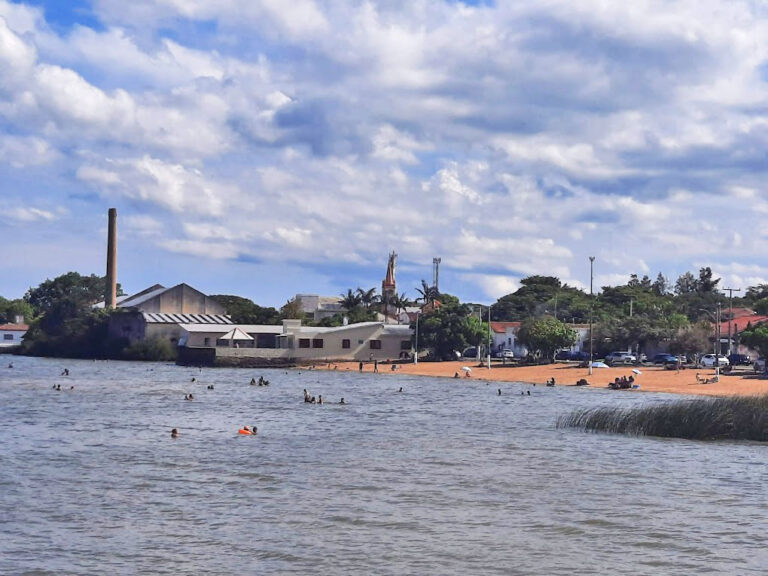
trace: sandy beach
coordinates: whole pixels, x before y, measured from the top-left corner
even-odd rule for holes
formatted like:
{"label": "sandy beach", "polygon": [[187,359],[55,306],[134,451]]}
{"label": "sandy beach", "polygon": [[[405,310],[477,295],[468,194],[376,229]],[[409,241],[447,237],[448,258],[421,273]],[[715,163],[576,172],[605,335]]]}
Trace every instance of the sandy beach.
{"label": "sandy beach", "polygon": [[[586,378],[592,388],[604,388],[617,377],[632,375],[632,366],[605,368],[593,368],[593,373],[590,377],[586,368],[580,368],[575,364],[560,363],[537,366],[518,366],[494,364],[490,370],[485,366],[478,366],[476,362],[467,360],[454,362],[428,362],[397,364],[397,370],[392,372],[390,364],[379,363],[379,374],[386,375],[406,374],[452,378],[457,371],[463,379],[466,372],[461,367],[471,367],[471,379],[499,382],[520,382],[541,385],[554,377],[557,385],[574,385],[580,378]],[[650,392],[660,392],[690,395],[705,395],[718,396],[768,394],[768,378],[756,377],[750,368],[732,375],[720,375],[720,382],[704,384],[697,381],[696,375],[711,380],[715,375],[712,369],[685,368],[679,371],[669,370],[656,366],[639,366],[640,374],[635,374],[635,383],[640,385],[639,389],[630,391],[624,390],[615,393]],[[338,370],[358,370],[358,363],[336,363]],[[374,364],[366,362],[363,367],[363,372],[373,372]],[[318,369],[327,369],[327,365],[317,365]]]}

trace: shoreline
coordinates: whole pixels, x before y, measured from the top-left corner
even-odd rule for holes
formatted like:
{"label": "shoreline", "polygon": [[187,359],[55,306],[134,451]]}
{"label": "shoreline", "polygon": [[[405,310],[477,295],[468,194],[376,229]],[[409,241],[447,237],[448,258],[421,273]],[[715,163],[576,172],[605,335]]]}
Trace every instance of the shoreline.
{"label": "shoreline", "polygon": [[[580,368],[575,364],[559,363],[533,366],[495,365],[489,370],[486,365],[479,366],[473,361],[461,361],[406,363],[379,363],[379,373],[383,375],[398,375],[403,374],[465,380],[476,380],[500,382],[514,382],[532,385],[544,385],[553,377],[557,386],[575,385],[577,380],[584,378],[591,384],[583,388],[604,389],[617,377],[634,375],[638,389],[616,391],[617,393],[636,392],[659,392],[684,395],[723,396],[740,396],[768,394],[768,378],[740,372],[730,375],[721,374],[719,382],[705,384],[697,381],[697,373],[701,378],[712,379],[715,374],[713,369],[684,368],[679,371],[666,369],[659,366],[628,366],[604,368],[593,368],[593,374],[589,377],[587,368]],[[359,362],[331,362],[331,368],[326,364],[316,364],[315,369],[328,370],[335,366],[344,371],[359,371]],[[374,362],[363,362],[363,372],[371,374],[374,370]],[[466,378],[463,366],[471,369],[470,378]],[[640,370],[641,374],[632,374],[634,368]],[[398,370],[392,371],[392,364],[397,364]],[[461,378],[453,378],[457,371]]]}

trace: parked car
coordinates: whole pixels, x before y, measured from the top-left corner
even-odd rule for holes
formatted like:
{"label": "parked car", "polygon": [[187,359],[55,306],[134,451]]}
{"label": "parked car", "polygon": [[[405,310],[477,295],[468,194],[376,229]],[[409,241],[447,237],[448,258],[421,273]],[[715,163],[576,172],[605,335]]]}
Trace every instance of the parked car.
{"label": "parked car", "polygon": [[677,363],[677,357],[671,354],[667,353],[659,353],[654,356],[652,362],[654,364],[658,364]]}
{"label": "parked car", "polygon": [[466,348],[462,353],[462,356],[466,358],[476,358],[477,356],[477,348],[475,347],[468,347],[470,348]]}
{"label": "parked car", "polygon": [[714,367],[716,363],[721,367],[730,365],[729,361],[727,357],[722,355],[708,354],[704,354],[700,360],[700,364],[705,367]]}
{"label": "parked car", "polygon": [[734,353],[729,355],[728,358],[729,361],[732,366],[745,365],[751,365],[752,361],[748,355],[742,354],[738,354]]}
{"label": "parked car", "polygon": [[584,351],[561,350],[556,354],[555,359],[558,360],[580,361],[589,360],[589,353]]}
{"label": "parked car", "polygon": [[507,359],[514,358],[514,355],[513,350],[507,349],[501,350],[500,357],[503,358]]}
{"label": "parked car", "polygon": [[757,373],[764,373],[766,370],[766,361],[765,357],[761,357],[754,361],[753,367],[756,374]]}
{"label": "parked car", "polygon": [[605,358],[605,362],[610,365],[617,364],[630,364],[636,362],[636,358],[631,352],[621,351],[615,351],[608,354]]}

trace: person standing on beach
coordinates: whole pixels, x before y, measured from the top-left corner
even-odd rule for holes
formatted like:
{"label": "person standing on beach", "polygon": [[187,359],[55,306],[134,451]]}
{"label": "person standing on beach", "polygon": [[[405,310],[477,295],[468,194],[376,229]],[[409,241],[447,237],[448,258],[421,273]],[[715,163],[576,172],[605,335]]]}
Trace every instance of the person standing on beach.
{"label": "person standing on beach", "polygon": [[361,360],[359,363],[359,372],[362,372],[363,370],[363,363]]}
{"label": "person standing on beach", "polygon": [[378,367],[378,360],[374,360],[374,373],[378,373],[379,372]]}

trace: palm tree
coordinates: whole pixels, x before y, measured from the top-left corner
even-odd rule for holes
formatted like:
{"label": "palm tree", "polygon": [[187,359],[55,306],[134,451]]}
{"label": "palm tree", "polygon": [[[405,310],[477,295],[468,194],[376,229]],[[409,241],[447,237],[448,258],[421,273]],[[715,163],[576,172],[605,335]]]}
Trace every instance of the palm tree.
{"label": "palm tree", "polygon": [[347,311],[353,310],[354,309],[361,305],[362,301],[360,295],[349,288],[346,294],[342,293],[339,302]]}
{"label": "palm tree", "polygon": [[364,306],[367,311],[370,307],[379,301],[380,297],[376,293],[376,289],[375,287],[368,290],[364,290],[360,288],[357,289],[357,293],[363,306]]}
{"label": "palm tree", "polygon": [[392,298],[391,303],[397,309],[398,316],[402,310],[412,304],[407,297],[405,292],[399,294],[395,294]]}
{"label": "palm tree", "polygon": [[425,304],[434,300],[439,297],[439,293],[434,286],[429,286],[426,281],[422,279],[421,282],[421,288],[416,288],[416,291],[422,296],[416,300],[422,300]]}

